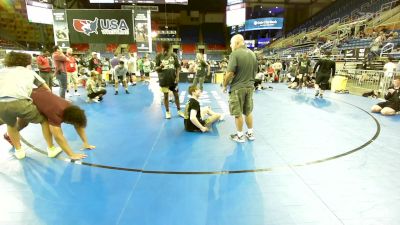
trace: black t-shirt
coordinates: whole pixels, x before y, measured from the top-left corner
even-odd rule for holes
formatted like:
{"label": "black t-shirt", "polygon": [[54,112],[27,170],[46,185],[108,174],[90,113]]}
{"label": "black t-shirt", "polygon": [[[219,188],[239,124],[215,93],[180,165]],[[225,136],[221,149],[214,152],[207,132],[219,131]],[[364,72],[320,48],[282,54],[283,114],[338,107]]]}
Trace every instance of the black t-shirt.
{"label": "black t-shirt", "polygon": [[174,85],[176,77],[176,72],[180,67],[180,66],[177,55],[175,53],[167,54],[161,53],[156,56],[156,66],[158,67],[162,66],[162,70],[156,72],[158,72],[159,81],[159,85],[162,87],[170,87]]}
{"label": "black t-shirt", "polygon": [[200,105],[199,102],[195,99],[194,98],[190,98],[186,105],[185,110],[185,117],[184,121],[185,129],[188,131],[200,131],[200,129],[193,124],[190,120],[190,113],[192,109],[197,111],[195,112],[197,112],[196,116],[199,122],[203,125],[206,123],[201,119]]}
{"label": "black t-shirt", "polygon": [[384,97],[387,101],[395,103],[400,104],[400,89],[397,89],[393,87],[395,86],[391,86],[387,89],[392,89],[396,90],[392,93],[388,92]]}
{"label": "black t-shirt", "polygon": [[201,77],[205,77],[207,74],[207,69],[208,65],[207,64],[204,60],[196,60],[197,69],[197,73],[196,76]]}

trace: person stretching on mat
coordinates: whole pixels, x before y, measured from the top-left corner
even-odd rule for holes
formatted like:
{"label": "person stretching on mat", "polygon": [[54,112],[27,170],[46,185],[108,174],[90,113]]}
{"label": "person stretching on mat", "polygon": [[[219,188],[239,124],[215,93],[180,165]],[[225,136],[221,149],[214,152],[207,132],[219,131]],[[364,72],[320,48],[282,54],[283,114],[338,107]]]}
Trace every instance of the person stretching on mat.
{"label": "person stretching on mat", "polygon": [[395,76],[392,82],[393,86],[389,87],[387,94],[383,97],[388,101],[382,102],[377,104],[372,107],[371,111],[375,113],[380,113],[385,116],[389,116],[394,115],[400,111],[400,76]]}
{"label": "person stretching on mat", "polygon": [[[185,109],[185,115],[184,120],[185,130],[192,132],[195,131],[207,132],[212,124],[218,120],[223,120],[224,116],[223,114],[216,113],[212,111],[210,107],[204,107],[200,108],[199,98],[202,92],[196,85],[189,86],[188,92],[191,97],[187,103]],[[205,117],[208,116],[208,118]]]}
{"label": "person stretching on mat", "polygon": [[[89,144],[87,138],[85,130],[87,119],[84,111],[77,106],[73,105],[68,101],[52,93],[46,88],[40,87],[33,90],[31,96],[34,103],[41,114],[47,117],[51,134],[63,151],[67,154],[70,159],[77,160],[82,159],[88,156],[80,153],[76,153],[72,150],[64,136],[61,126],[62,123],[70,124],[74,126],[83,143],[82,149],[93,149],[96,147]],[[28,124],[24,119],[18,119],[18,130],[25,128]]]}

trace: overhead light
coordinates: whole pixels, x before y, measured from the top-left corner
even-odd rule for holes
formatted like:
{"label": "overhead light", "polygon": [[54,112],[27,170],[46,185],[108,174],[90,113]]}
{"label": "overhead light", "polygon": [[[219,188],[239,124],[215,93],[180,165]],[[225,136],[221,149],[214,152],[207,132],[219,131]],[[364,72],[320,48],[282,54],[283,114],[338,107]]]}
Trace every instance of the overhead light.
{"label": "overhead light", "polygon": [[278,9],[277,5],[275,8]]}
{"label": "overhead light", "polygon": [[272,13],[270,10],[269,13]]}

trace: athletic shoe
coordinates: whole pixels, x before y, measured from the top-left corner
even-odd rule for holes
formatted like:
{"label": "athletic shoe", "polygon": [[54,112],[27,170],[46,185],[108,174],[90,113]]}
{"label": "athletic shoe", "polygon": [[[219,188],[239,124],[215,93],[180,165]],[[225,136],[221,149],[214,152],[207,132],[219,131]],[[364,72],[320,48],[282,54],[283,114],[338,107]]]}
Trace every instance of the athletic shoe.
{"label": "athletic shoe", "polygon": [[254,133],[250,133],[246,132],[245,134],[248,140],[252,141],[256,140],[255,139]]}
{"label": "athletic shoe", "polygon": [[230,136],[231,140],[235,141],[239,143],[243,143],[245,142],[245,138],[243,134],[240,138],[238,135],[239,134],[233,134],[231,135]]}
{"label": "athletic shoe", "polygon": [[170,112],[166,112],[165,118],[167,119],[171,119],[171,113]]}
{"label": "athletic shoe", "polygon": [[118,91],[115,91],[115,95],[118,95]]}
{"label": "athletic shoe", "polygon": [[22,148],[18,150],[17,151],[16,149],[14,154],[17,159],[22,159],[26,157],[26,154],[24,149]]}
{"label": "athletic shoe", "polygon": [[68,91],[66,94],[66,97],[72,97],[72,96]]}
{"label": "athletic shoe", "polygon": [[102,101],[103,99],[103,97],[99,97],[98,100],[98,101]]}
{"label": "athletic shoe", "polygon": [[323,98],[323,94],[319,94],[319,98]]}
{"label": "athletic shoe", "polygon": [[318,97],[319,93],[319,91],[318,89],[315,93],[315,97]]}
{"label": "athletic shoe", "polygon": [[130,94],[128,90],[125,90],[126,95],[127,94]]}
{"label": "athletic shoe", "polygon": [[6,132],[3,136],[6,141],[11,145],[14,146],[10,138]]}
{"label": "athletic shoe", "polygon": [[225,117],[225,115],[226,114],[222,113],[220,115],[219,121],[224,121]]}
{"label": "athletic shoe", "polygon": [[55,157],[62,152],[62,149],[60,147],[56,147],[54,146],[50,148],[47,148],[47,151],[48,157],[53,158]]}
{"label": "athletic shoe", "polygon": [[73,94],[76,96],[80,96],[80,93],[76,92]]}
{"label": "athletic shoe", "polygon": [[178,113],[178,115],[182,117],[183,119],[185,116],[183,111],[179,110]]}

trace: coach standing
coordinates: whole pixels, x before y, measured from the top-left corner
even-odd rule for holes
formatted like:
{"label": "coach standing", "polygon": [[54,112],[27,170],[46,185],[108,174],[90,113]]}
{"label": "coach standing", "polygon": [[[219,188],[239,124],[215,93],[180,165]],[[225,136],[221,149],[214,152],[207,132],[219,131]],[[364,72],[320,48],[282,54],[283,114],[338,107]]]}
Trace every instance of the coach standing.
{"label": "coach standing", "polygon": [[[226,74],[225,75],[223,84],[224,88],[224,92],[226,92],[228,84],[230,86],[229,91],[229,102],[230,114],[235,117],[235,121],[237,133],[231,135],[231,139],[237,142],[245,142],[244,134],[248,139],[252,141],[255,139],[253,131],[253,118],[252,114],[253,106],[254,79],[258,68],[257,60],[255,54],[250,50],[245,47],[244,39],[242,35],[238,34],[232,37],[230,43],[232,50],[229,60]],[[243,115],[245,116],[245,120],[248,130],[245,135],[243,132]]]}

